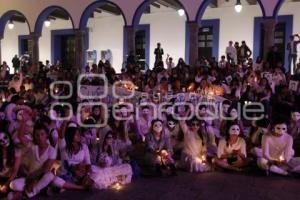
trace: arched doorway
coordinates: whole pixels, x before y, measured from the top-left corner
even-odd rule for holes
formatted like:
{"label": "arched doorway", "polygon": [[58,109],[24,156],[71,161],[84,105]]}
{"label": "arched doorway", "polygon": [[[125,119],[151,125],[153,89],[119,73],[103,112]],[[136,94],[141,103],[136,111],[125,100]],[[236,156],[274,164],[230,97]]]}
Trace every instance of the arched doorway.
{"label": "arched doorway", "polygon": [[157,43],[161,43],[161,47],[164,49],[163,62],[167,57],[167,53],[173,58],[175,62],[180,58],[184,58],[185,54],[186,27],[186,23],[189,19],[188,15],[180,1],[174,0],[146,0],[139,6],[135,13],[132,23],[136,30],[135,46],[136,50],[136,55],[138,55],[140,60],[145,62],[147,64],[152,68],[155,62],[155,58],[154,51],[157,46]]}
{"label": "arched doorway", "polygon": [[100,59],[101,60],[108,60],[110,62],[117,72],[121,71],[123,60],[123,28],[127,23],[124,15],[122,11],[116,4],[109,1],[96,1],[87,7],[83,13],[80,22],[80,29],[88,32],[89,41],[85,47],[85,58],[88,64],[98,63]]}
{"label": "arched doorway", "polygon": [[[255,22],[256,18],[263,19],[265,12],[263,6],[259,0],[241,0],[242,9],[239,13],[235,10],[236,0],[205,0],[200,7],[197,16],[197,20],[199,25],[198,52],[199,57],[204,56],[204,57],[209,56],[219,59],[222,55],[226,55],[225,51],[229,41],[238,42],[240,43],[244,40],[248,46],[252,51],[252,56],[255,60],[257,57],[262,55],[261,44],[256,38],[256,33]],[[256,31],[261,35],[261,29]],[[262,26],[262,20],[258,25]]]}
{"label": "arched doorway", "polygon": [[[295,73],[295,69],[297,67],[293,65],[293,61],[290,62],[289,57],[289,51],[286,50],[287,45],[289,41],[289,38],[291,35],[300,34],[300,15],[299,11],[300,7],[300,2],[294,1],[280,1],[277,6],[277,9],[274,14],[276,16],[278,23],[285,27],[285,29],[281,31],[285,39],[284,41],[285,53],[285,68],[293,74]],[[299,58],[299,53],[298,54],[296,60],[296,64],[300,63]],[[300,45],[297,45],[297,52],[298,52],[300,52]],[[279,43],[283,41],[282,40],[278,40],[274,41]],[[300,40],[300,39],[296,37],[295,40]]]}
{"label": "arched doorway", "polygon": [[56,6],[52,6],[43,10],[39,16],[37,21],[35,25],[35,33],[40,36],[39,41],[39,60],[43,62],[49,59],[51,63],[54,64],[58,62],[62,63],[62,67],[70,68],[74,66],[75,62],[75,41],[74,26],[73,21],[68,12],[64,8]]}
{"label": "arched doorway", "polygon": [[31,55],[31,41],[28,36],[31,30],[26,18],[21,12],[12,10],[3,14],[0,19],[0,32],[1,48],[0,53],[1,51],[1,61],[6,61],[10,69],[10,73],[15,73],[13,66],[12,60],[15,55],[19,58],[24,54]]}

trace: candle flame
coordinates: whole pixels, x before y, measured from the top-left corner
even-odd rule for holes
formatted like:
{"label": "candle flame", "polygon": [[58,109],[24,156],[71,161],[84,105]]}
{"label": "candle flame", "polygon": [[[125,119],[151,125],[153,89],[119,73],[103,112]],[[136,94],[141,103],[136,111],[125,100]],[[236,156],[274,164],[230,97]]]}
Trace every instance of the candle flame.
{"label": "candle flame", "polygon": [[279,161],[284,161],[284,156],[282,154],[279,158]]}
{"label": "candle flame", "polygon": [[116,183],[111,187],[116,190],[117,190],[117,191],[122,189],[122,185],[120,183]]}

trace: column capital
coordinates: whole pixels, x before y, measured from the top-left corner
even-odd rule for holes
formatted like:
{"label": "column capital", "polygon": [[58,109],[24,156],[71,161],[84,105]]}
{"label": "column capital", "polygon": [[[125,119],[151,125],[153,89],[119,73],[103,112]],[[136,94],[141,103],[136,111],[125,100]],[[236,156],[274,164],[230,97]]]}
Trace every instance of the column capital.
{"label": "column capital", "polygon": [[39,39],[40,35],[34,32],[30,32],[29,36],[33,39]]}
{"label": "column capital", "polygon": [[86,31],[79,29],[74,29],[74,32],[75,36],[80,36],[80,35],[84,36],[86,33]]}
{"label": "column capital", "polygon": [[269,29],[274,30],[276,26],[277,22],[278,21],[274,18],[265,18],[262,23],[263,23],[264,30],[265,29]]}

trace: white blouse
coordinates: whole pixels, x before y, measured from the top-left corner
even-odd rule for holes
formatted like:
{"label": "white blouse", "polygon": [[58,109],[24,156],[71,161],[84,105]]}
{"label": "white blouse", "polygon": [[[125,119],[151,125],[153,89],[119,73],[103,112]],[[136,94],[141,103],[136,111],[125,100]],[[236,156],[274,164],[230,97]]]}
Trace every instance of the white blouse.
{"label": "white blouse", "polygon": [[247,156],[246,149],[246,144],[244,139],[240,137],[239,137],[236,143],[231,145],[229,143],[227,146],[227,143],[225,139],[224,138],[220,140],[218,147],[218,153],[217,151],[218,158],[220,158],[224,155],[233,153],[233,151],[237,151],[240,150],[242,154],[246,157]]}

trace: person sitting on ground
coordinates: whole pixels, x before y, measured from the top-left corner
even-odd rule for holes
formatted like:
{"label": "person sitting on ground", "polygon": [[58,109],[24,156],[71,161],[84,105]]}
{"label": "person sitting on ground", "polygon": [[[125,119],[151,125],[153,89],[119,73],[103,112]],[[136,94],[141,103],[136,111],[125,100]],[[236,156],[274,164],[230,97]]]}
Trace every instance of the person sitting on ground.
{"label": "person sitting on ground", "polygon": [[240,128],[239,124],[235,123],[232,123],[227,129],[225,138],[224,138],[219,141],[217,157],[214,161],[215,161],[216,166],[226,169],[236,171],[241,171],[243,167],[244,168],[249,165],[249,160],[247,159],[246,144],[245,140],[243,138],[239,137],[241,131]]}

